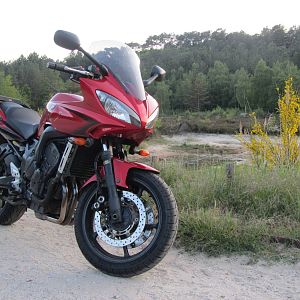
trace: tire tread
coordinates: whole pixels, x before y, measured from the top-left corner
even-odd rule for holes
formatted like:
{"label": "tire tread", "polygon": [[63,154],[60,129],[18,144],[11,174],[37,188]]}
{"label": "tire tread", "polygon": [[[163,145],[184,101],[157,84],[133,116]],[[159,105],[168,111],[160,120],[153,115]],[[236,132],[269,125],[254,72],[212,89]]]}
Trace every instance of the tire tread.
{"label": "tire tread", "polygon": [[0,211],[0,225],[6,225],[4,226],[11,225],[16,222],[22,217],[26,210],[26,206],[21,205],[15,206],[9,205],[11,204],[6,203]]}

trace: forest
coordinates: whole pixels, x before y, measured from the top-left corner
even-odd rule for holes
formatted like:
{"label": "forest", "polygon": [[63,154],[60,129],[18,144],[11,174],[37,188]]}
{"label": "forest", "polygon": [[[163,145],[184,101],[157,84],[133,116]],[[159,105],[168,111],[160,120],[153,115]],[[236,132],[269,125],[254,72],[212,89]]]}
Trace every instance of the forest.
{"label": "forest", "polygon": [[[177,35],[165,33],[148,37],[144,44],[128,43],[139,55],[141,62],[141,71],[144,79],[148,78],[153,65],[159,65],[167,71],[166,79],[162,82],[153,84],[146,90],[160,101],[161,113],[166,115],[188,111],[201,111],[213,109],[217,107],[225,108],[237,108],[245,112],[256,110],[273,113],[276,109],[279,94],[282,90],[285,80],[289,77],[293,78],[294,87],[299,90],[300,86],[300,27],[285,28],[281,25],[277,25],[271,28],[264,28],[261,33],[252,35],[242,32],[227,33],[223,28],[213,31],[199,32],[195,31]],[[41,109],[53,94],[60,91],[75,93],[79,91],[79,86],[68,80],[68,76],[46,69],[47,61],[54,61],[50,58],[33,52],[26,57],[22,55],[18,59],[7,62],[0,60],[0,94],[21,99],[26,102],[34,109]],[[61,62],[71,66],[86,66],[90,63],[79,53],[72,53]]]}

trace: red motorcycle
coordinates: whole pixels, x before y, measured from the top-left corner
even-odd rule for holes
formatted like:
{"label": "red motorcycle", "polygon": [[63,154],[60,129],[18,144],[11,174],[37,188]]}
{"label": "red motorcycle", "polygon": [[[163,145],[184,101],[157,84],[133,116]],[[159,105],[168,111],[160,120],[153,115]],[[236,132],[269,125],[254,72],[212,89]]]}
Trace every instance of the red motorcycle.
{"label": "red motorcycle", "polygon": [[85,69],[81,67],[73,68],[52,62],[48,63],[47,68],[70,74],[70,79],[80,84],[82,96],[64,93],[58,93],[49,101],[42,117],[36,112],[17,101],[6,97],[0,97],[0,225],[9,225],[19,220],[27,208],[33,209],[37,218],[62,225],[74,224],[77,242],[83,254],[90,263],[103,272],[115,276],[129,277],[147,271],[158,263],[165,255],[175,239],[178,223],[178,214],[175,199],[170,189],[159,176],[159,171],[142,163],[128,161],[126,156],[137,154],[146,156],[148,151],[136,149],[142,141],[152,134],[159,110],[157,101],[145,92],[144,88],[156,80],[162,80],[166,72],[161,68],[155,65],[148,80],[142,80],[139,65],[139,58],[131,48],[124,44],[113,42],[98,42],[93,44],[91,54],[82,49],[78,37],[70,32],[60,30],[55,33],[54,42],[65,49],[81,51],[93,64]]}

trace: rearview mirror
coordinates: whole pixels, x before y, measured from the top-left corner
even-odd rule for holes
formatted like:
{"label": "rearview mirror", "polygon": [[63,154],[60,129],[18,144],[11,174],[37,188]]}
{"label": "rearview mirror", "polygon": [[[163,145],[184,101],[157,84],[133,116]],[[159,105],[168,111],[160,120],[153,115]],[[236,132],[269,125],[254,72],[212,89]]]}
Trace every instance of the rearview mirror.
{"label": "rearview mirror", "polygon": [[152,77],[156,76],[156,81],[162,81],[164,78],[166,74],[166,71],[160,67],[156,65],[154,66],[153,67],[151,71],[150,77]]}
{"label": "rearview mirror", "polygon": [[151,71],[150,78],[146,80],[143,80],[144,87],[146,87],[153,83],[155,81],[162,81],[164,78],[166,74],[166,71],[157,65],[153,66],[153,67]]}
{"label": "rearview mirror", "polygon": [[78,37],[74,34],[73,33],[61,30],[59,30],[55,32],[54,38],[54,42],[59,46],[69,50],[78,50],[80,47],[80,42]]}

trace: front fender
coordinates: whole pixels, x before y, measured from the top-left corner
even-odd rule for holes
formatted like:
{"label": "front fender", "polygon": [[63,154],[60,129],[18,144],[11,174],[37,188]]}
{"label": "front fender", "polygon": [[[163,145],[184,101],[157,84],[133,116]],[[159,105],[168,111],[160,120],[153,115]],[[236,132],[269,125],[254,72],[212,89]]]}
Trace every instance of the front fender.
{"label": "front fender", "polygon": [[[152,167],[141,163],[135,162],[129,162],[125,161],[115,158],[112,159],[113,163],[113,166],[116,185],[123,188],[128,188],[127,184],[127,180],[128,172],[132,169],[137,169],[155,173],[159,174],[159,171]],[[96,175],[93,175],[92,177],[87,180],[81,188],[82,189],[86,186],[93,182],[97,181]]]}

